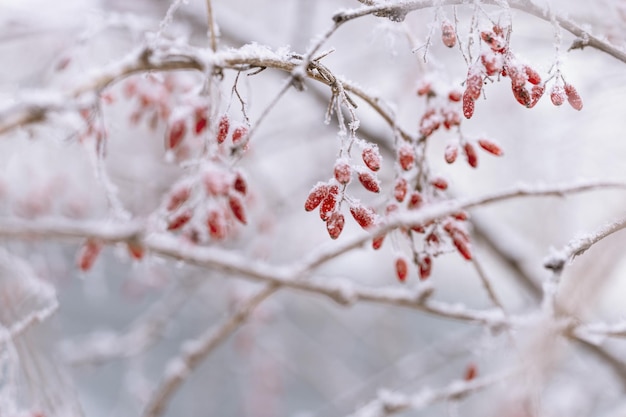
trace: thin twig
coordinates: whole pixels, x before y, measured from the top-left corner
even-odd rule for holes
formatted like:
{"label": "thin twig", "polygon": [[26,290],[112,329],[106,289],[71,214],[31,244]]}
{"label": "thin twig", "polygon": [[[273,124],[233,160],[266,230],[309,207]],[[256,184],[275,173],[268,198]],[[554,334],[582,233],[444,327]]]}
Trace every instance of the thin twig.
{"label": "thin twig", "polygon": [[164,374],[156,389],[144,410],[143,417],[156,417],[161,415],[172,397],[187,378],[189,374],[195,370],[210,353],[236,331],[249,317],[258,305],[277,291],[281,286],[270,284],[240,305],[232,315],[215,328],[208,329],[196,339],[190,340],[182,344],[179,354],[168,363]]}
{"label": "thin twig", "polygon": [[212,2],[211,0],[206,0],[207,10],[207,14],[209,33],[209,37],[211,49],[213,52],[217,52],[217,38],[216,23],[214,19],[213,13]]}

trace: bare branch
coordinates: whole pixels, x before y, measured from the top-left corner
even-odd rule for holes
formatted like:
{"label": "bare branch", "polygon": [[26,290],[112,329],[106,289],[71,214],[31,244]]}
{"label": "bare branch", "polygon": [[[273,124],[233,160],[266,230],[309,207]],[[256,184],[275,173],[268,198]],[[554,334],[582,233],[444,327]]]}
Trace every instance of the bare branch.
{"label": "bare branch", "polygon": [[238,307],[234,313],[216,328],[212,327],[197,338],[183,343],[178,356],[170,360],[157,389],[153,394],[142,415],[146,417],[156,417],[162,414],[171,398],[186,379],[190,373],[194,371],[211,352],[231,335],[244,323],[259,304],[277,291],[281,286],[270,284]]}
{"label": "bare branch", "polygon": [[[517,9],[549,22],[555,21],[563,28],[579,38],[570,49],[581,49],[587,46],[597,49],[621,61],[626,63],[626,52],[604,40],[592,35],[585,29],[568,18],[557,15],[552,16],[549,10],[537,6],[534,2],[526,0],[507,0],[510,8]],[[333,21],[342,23],[365,16],[372,15],[388,18],[396,22],[410,12],[417,10],[439,6],[461,5],[467,2],[463,0],[409,0],[390,4],[386,3],[369,6],[365,6],[337,13],[333,17]],[[482,4],[500,5],[499,0],[483,0]]]}
{"label": "bare branch", "polygon": [[626,217],[616,221],[605,225],[598,230],[582,236],[573,239],[564,247],[560,250],[555,250],[544,262],[545,267],[559,273],[561,272],[567,262],[573,261],[574,257],[581,255],[592,246],[612,234],[626,228]]}
{"label": "bare branch", "polygon": [[349,416],[352,417],[382,417],[407,411],[416,411],[421,410],[437,402],[448,400],[458,400],[477,392],[495,385],[508,378],[512,377],[515,373],[510,371],[505,373],[495,374],[469,381],[455,381],[443,388],[436,390],[425,388],[417,393],[408,395],[395,392],[385,391],[381,391],[376,399],[370,402]]}

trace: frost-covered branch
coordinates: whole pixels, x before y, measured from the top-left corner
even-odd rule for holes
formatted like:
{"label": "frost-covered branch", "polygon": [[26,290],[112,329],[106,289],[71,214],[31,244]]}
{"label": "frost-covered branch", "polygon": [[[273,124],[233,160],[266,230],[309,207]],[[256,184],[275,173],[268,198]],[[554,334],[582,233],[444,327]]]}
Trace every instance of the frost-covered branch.
{"label": "frost-covered branch", "polygon": [[556,272],[560,272],[568,262],[572,261],[577,256],[581,255],[595,244],[614,233],[626,228],[626,217],[616,221],[605,225],[593,232],[573,239],[566,245],[562,249],[553,251],[551,255],[545,259],[544,266]]}
{"label": "frost-covered branch", "polygon": [[240,305],[233,314],[215,328],[213,326],[196,339],[184,342],[178,355],[169,361],[164,374],[156,389],[144,410],[143,417],[156,417],[162,414],[171,398],[186,379],[209,354],[243,324],[258,305],[277,291],[281,286],[270,284]]}
{"label": "frost-covered branch", "polygon": [[[508,0],[507,4],[511,8],[525,12],[548,22],[556,21],[561,27],[579,38],[571,47],[571,49],[581,49],[587,46],[597,49],[621,61],[626,63],[626,52],[605,40],[591,34],[584,27],[565,17],[557,14],[553,16],[548,9],[540,7],[530,0]],[[336,13],[333,17],[334,22],[341,23],[356,19],[364,16],[373,15],[380,17],[388,18],[393,21],[402,21],[407,14],[413,11],[432,7],[443,6],[461,5],[467,3],[465,0],[411,0],[397,2],[392,4],[384,3],[361,7]],[[481,3],[491,5],[500,5],[502,1],[494,0],[482,0]]]}
{"label": "frost-covered branch", "polygon": [[[31,98],[22,100],[5,108],[0,108],[0,134],[33,123],[44,121],[49,113],[71,111],[89,105],[101,91],[110,85],[136,73],[155,71],[168,71],[193,70],[205,73],[210,70],[223,69],[245,70],[257,68],[271,68],[290,73],[303,63],[300,56],[283,51],[276,52],[254,44],[235,49],[213,53],[204,49],[188,46],[184,48],[162,42],[158,48],[142,47],[137,49],[118,61],[93,74],[68,93],[54,91],[31,94]],[[406,141],[414,140],[411,135],[396,125],[395,117],[382,100],[350,82],[334,75],[330,78],[317,71],[315,62],[307,66],[306,74],[308,78],[332,87],[339,81],[344,89],[362,99],[378,113],[393,130],[398,132]]]}
{"label": "frost-covered branch", "polygon": [[51,305],[40,310],[29,313],[22,319],[20,321],[13,324],[7,329],[0,333],[0,346],[8,341],[13,339],[22,334],[27,330],[34,325],[45,321],[55,314],[59,307],[59,303],[55,300]]}
{"label": "frost-covered branch", "polygon": [[499,383],[505,379],[513,376],[514,372],[505,372],[491,375],[469,381],[454,381],[447,386],[439,389],[435,389],[425,388],[414,394],[406,394],[390,391],[383,391],[379,392],[378,397],[356,411],[349,417],[383,417],[407,411],[418,411],[438,402],[449,400],[458,400],[482,390],[493,386]]}
{"label": "frost-covered branch", "polygon": [[538,197],[543,196],[556,196],[560,197],[570,194],[605,188],[626,188],[626,183],[613,181],[588,181],[571,184],[549,185],[519,185],[510,189],[475,197],[460,198],[427,205],[419,210],[399,212],[389,217],[384,224],[371,231],[371,235],[362,235],[347,239],[337,244],[325,246],[305,258],[303,265],[303,269],[313,269],[329,260],[334,258],[353,249],[364,245],[374,236],[383,234],[399,227],[421,225],[458,212],[464,210],[514,198],[528,196]]}

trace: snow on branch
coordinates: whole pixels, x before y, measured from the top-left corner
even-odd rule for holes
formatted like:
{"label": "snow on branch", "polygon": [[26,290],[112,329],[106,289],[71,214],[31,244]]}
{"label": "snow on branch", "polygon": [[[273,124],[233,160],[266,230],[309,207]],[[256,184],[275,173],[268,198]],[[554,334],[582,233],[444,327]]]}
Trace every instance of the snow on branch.
{"label": "snow on branch", "polygon": [[558,273],[560,273],[566,264],[571,261],[577,256],[581,255],[592,246],[612,234],[626,228],[626,217],[616,221],[605,225],[593,232],[574,238],[560,250],[553,250],[553,253],[544,260],[544,266]]}
{"label": "snow on branch", "polygon": [[425,206],[419,210],[406,210],[390,216],[386,223],[372,230],[370,234],[357,236],[343,241],[341,243],[325,246],[305,258],[302,267],[306,270],[311,270],[332,259],[355,248],[365,245],[374,236],[381,235],[399,227],[420,225],[460,211],[514,198],[529,196],[539,197],[544,196],[556,196],[560,197],[570,194],[606,188],[626,188],[626,183],[617,181],[585,181],[571,184],[543,185],[535,185],[521,184],[510,189],[475,197],[471,197],[449,200]]}
{"label": "snow on branch", "polygon": [[[581,49],[587,46],[597,49],[621,61],[626,63],[626,52],[605,40],[590,34],[589,31],[568,18],[555,14],[546,8],[539,7],[531,0],[507,0],[507,4],[511,8],[522,11],[549,22],[555,21],[564,29],[578,37],[578,38],[569,49]],[[467,0],[410,0],[408,1],[401,1],[391,4],[385,3],[375,4],[338,12],[333,17],[334,23],[339,24],[365,16],[372,15],[389,19],[393,21],[403,21],[406,15],[410,12],[417,10],[434,7],[458,5],[466,4]],[[499,5],[503,2],[497,0],[482,0],[481,4],[494,5]]]}
{"label": "snow on branch", "polygon": [[[245,45],[241,48],[215,52],[189,46],[183,47],[161,40],[158,44],[152,47],[144,46],[131,52],[117,62],[91,74],[82,82],[68,93],[53,91],[34,92],[28,100],[18,100],[13,104],[0,110],[0,135],[18,127],[44,121],[49,113],[74,111],[82,107],[89,106],[103,89],[133,74],[151,71],[166,71],[189,70],[209,72],[219,69],[230,69],[242,71],[258,68],[271,68],[291,73],[299,66],[303,64],[303,58],[299,55],[280,51],[276,52],[256,44]],[[336,76],[327,68],[322,67],[315,59],[307,65],[306,72],[307,77],[333,88],[339,82],[344,90],[357,96],[367,103],[396,131],[407,141],[413,140],[412,135],[396,125],[395,117],[381,98],[371,95],[361,88],[346,80]]]}
{"label": "snow on branch", "polygon": [[435,389],[425,388],[414,394],[404,394],[396,392],[384,390],[380,391],[377,398],[371,401],[349,416],[352,417],[382,417],[407,411],[416,411],[421,410],[437,402],[449,400],[459,400],[467,396],[495,385],[505,379],[513,376],[514,372],[505,372],[491,375],[469,381],[454,381],[447,386],[436,390]]}

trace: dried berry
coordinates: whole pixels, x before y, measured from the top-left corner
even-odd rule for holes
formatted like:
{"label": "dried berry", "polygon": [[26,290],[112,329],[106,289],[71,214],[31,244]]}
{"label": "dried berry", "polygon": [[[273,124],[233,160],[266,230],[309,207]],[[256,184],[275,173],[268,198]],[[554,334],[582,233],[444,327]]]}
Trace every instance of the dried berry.
{"label": "dried berry", "polygon": [[473,116],[474,111],[475,107],[475,102],[468,92],[468,90],[466,90],[463,95],[462,99],[463,103],[462,102],[463,113],[466,118],[469,119]]}
{"label": "dried berry", "polygon": [[544,86],[542,85],[534,85],[531,90],[531,100],[529,106],[528,104],[528,108],[530,108],[534,107],[541,97],[543,96],[544,92]]}
{"label": "dried berry", "polygon": [[377,171],[380,169],[381,159],[379,152],[377,147],[368,146],[363,150],[362,154],[362,158],[367,167],[373,171]]}
{"label": "dried berry", "polygon": [[345,223],[345,219],[343,215],[339,212],[333,212],[328,219],[326,223],[328,233],[332,239],[337,239],[341,233],[343,229]]}
{"label": "dried berry", "polygon": [[420,81],[418,86],[417,89],[417,95],[419,96],[430,95],[432,92],[431,88],[431,84],[427,81],[421,80],[423,81]]}
{"label": "dried berry", "polygon": [[231,210],[236,219],[240,221],[243,224],[247,224],[246,214],[245,211],[243,201],[239,195],[235,193],[231,193],[228,199],[228,203]]}
{"label": "dried berry", "polygon": [[180,207],[184,203],[188,200],[191,194],[191,189],[187,186],[183,186],[173,191],[169,198],[166,208],[169,211],[173,211]]}
{"label": "dried berry", "polygon": [[311,211],[318,207],[323,200],[326,196],[328,192],[328,185],[321,183],[317,183],[310,192],[305,203],[305,211]]}
{"label": "dried berry", "polygon": [[365,171],[360,172],[358,176],[359,180],[366,190],[377,193],[380,191],[379,183],[377,178],[372,173]]}
{"label": "dried berry", "polygon": [[404,282],[406,280],[408,273],[408,263],[405,257],[401,256],[396,259],[395,264],[395,268],[397,277],[400,282]]}
{"label": "dried berry", "polygon": [[408,189],[408,183],[406,179],[401,177],[399,177],[396,181],[394,187],[394,196],[397,201],[400,202],[404,201],[404,199],[407,193]]}
{"label": "dried berry", "polygon": [[374,212],[370,209],[359,205],[355,205],[350,207],[350,211],[353,217],[362,228],[367,229],[373,226],[375,220],[375,216]]}
{"label": "dried berry", "polygon": [[512,89],[515,99],[521,104],[526,107],[530,107],[531,103],[531,96],[529,92],[525,87],[521,86],[517,86],[513,85]]}
{"label": "dried berry", "polygon": [[98,256],[102,249],[103,245],[101,242],[95,239],[87,239],[79,250],[77,260],[77,265],[80,270],[84,272],[90,270],[93,266]]}
{"label": "dried berry", "polygon": [[539,85],[541,82],[541,76],[535,70],[528,66],[524,66],[524,70],[526,74],[528,81],[529,82],[534,85]]}
{"label": "dried berry", "polygon": [[320,217],[323,221],[327,221],[331,214],[336,208],[337,202],[338,186],[332,186],[327,190],[329,190],[327,194],[323,200],[320,206]]}
{"label": "dried berry", "polygon": [[196,135],[200,134],[206,129],[208,122],[206,115],[207,109],[203,107],[201,108],[196,109],[195,114],[195,120],[194,131]]}
{"label": "dried berry", "polygon": [[581,98],[575,87],[570,84],[564,84],[564,90],[567,97],[568,101],[572,108],[579,111],[583,108],[583,103]]}
{"label": "dried berry", "polygon": [[227,235],[227,222],[224,214],[222,210],[215,209],[211,209],[208,214],[206,222],[208,231],[211,238],[221,240],[219,239],[224,239]]}
{"label": "dried berry", "polygon": [[455,102],[459,102],[460,101],[462,97],[462,93],[461,92],[457,90],[454,90],[449,93],[448,98],[451,101]]}
{"label": "dried berry", "polygon": [[380,234],[382,235],[375,236],[372,241],[372,248],[375,250],[379,250],[382,246],[383,243],[386,236],[386,234]]}
{"label": "dried berry", "polygon": [[350,182],[351,176],[351,169],[350,164],[344,161],[340,160],[341,161],[337,161],[334,167],[334,175],[336,180],[341,184],[346,184]]}
{"label": "dried berry", "polygon": [[188,209],[177,215],[172,217],[168,223],[167,230],[172,231],[178,230],[180,229],[191,220],[192,216],[192,211]]}
{"label": "dried berry", "polygon": [[186,133],[186,124],[184,120],[175,120],[170,126],[166,136],[166,149],[173,149],[177,147],[182,141]]}
{"label": "dried berry", "polygon": [[416,209],[420,207],[423,201],[423,199],[420,193],[416,191],[415,191],[410,194],[410,195],[407,207],[409,208],[407,209]]}
{"label": "dried berry", "polygon": [[562,86],[558,85],[554,85],[551,90],[550,97],[552,102],[555,106],[559,106],[563,104],[566,98],[566,95],[564,90]]}
{"label": "dried berry", "polygon": [[468,163],[471,167],[476,168],[478,164],[478,158],[474,147],[471,143],[467,142],[466,142],[464,146],[464,152],[465,150],[466,158]]}
{"label": "dried berry", "polygon": [[132,258],[136,260],[140,260],[144,257],[145,253],[145,249],[144,247],[138,239],[130,239],[126,244],[128,251],[128,252]]}
{"label": "dried berry", "polygon": [[440,177],[435,177],[435,178],[431,180],[431,185],[432,185],[436,188],[442,190],[446,190],[448,187],[448,183],[444,178]]}
{"label": "dried berry", "polygon": [[432,268],[432,260],[430,256],[426,255],[420,259],[418,263],[419,273],[420,280],[426,280],[430,276]]}
{"label": "dried berry", "polygon": [[445,148],[444,157],[447,163],[451,164],[451,163],[455,162],[456,159],[458,154],[458,146],[455,144],[450,144]]}
{"label": "dried berry", "polygon": [[490,141],[486,139],[479,139],[478,141],[478,145],[483,149],[488,152],[496,156],[500,156],[504,154],[500,146],[494,142]]}
{"label": "dried berry", "polygon": [[466,368],[464,378],[465,381],[470,381],[476,378],[476,377],[478,373],[477,366],[473,363],[469,363]]}
{"label": "dried berry", "polygon": [[239,145],[246,137],[248,133],[248,129],[245,127],[241,126],[236,128],[235,129],[232,134],[232,141],[234,145]]}
{"label": "dried berry", "polygon": [[414,163],[415,159],[415,154],[413,149],[411,145],[407,144],[404,144],[399,147],[398,152],[398,159],[399,163],[403,170],[407,171],[413,168]]}
{"label": "dried berry", "polygon": [[441,29],[442,33],[442,40],[445,46],[451,48],[456,45],[456,35],[454,27],[450,21],[446,19],[442,23]]}
{"label": "dried berry", "polygon": [[235,178],[233,182],[233,189],[242,194],[242,195],[246,195],[247,191],[247,183],[245,179],[241,173],[237,172],[235,176]]}
{"label": "dried berry", "polygon": [[220,119],[218,126],[218,130],[217,134],[216,139],[219,144],[223,143],[226,139],[229,131],[230,126],[229,119],[227,115],[223,115]]}

